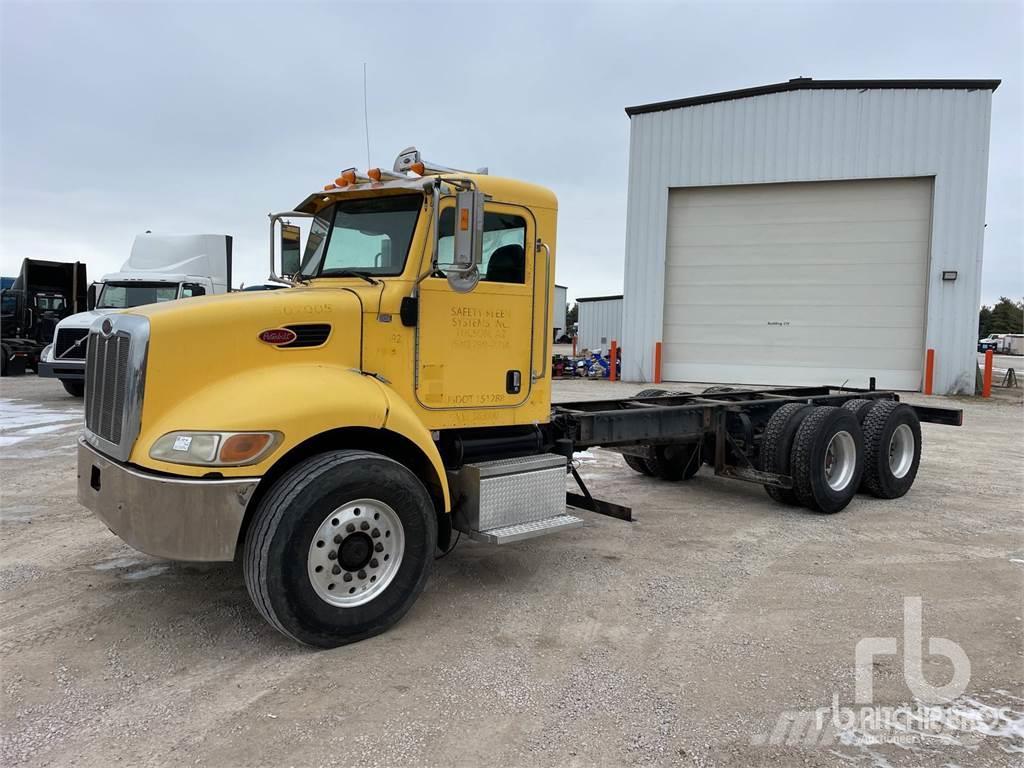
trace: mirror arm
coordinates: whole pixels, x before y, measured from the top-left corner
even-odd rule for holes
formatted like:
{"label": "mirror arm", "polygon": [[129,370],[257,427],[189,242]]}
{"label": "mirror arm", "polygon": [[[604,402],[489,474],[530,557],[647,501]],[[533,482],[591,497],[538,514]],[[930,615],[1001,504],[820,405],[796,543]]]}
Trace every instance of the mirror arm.
{"label": "mirror arm", "polygon": [[295,281],[287,280],[277,275],[275,267],[275,237],[276,225],[279,220],[286,217],[296,217],[313,218],[316,214],[294,211],[285,211],[287,212],[271,213],[267,214],[270,220],[269,241],[270,271],[268,281],[293,286],[297,284]]}

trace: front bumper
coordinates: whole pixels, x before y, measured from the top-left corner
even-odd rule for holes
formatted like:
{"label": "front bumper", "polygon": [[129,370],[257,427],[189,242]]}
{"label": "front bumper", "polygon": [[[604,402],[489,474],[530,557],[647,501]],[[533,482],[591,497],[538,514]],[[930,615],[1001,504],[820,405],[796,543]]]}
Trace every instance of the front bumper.
{"label": "front bumper", "polygon": [[55,378],[62,380],[75,380],[84,381],[86,365],[84,360],[45,360],[41,358],[38,364],[37,372],[40,377]]}
{"label": "front bumper", "polygon": [[176,478],[142,471],[106,458],[80,439],[78,445],[78,500],[104,522],[112,532],[132,547],[153,556],[182,561],[230,561],[234,559],[236,545],[248,502],[259,481],[255,478],[225,480]]}

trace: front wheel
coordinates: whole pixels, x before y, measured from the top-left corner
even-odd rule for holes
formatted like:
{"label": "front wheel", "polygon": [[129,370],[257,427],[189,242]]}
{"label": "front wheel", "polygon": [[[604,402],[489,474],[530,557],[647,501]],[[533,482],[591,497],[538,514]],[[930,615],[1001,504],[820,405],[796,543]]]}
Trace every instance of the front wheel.
{"label": "front wheel", "polygon": [[245,540],[244,577],[251,599],[265,619],[282,633],[304,644],[327,648],[354,642],[379,634],[397,622],[412,606],[428,580],[437,539],[437,523],[433,504],[422,482],[406,467],[385,456],[364,451],[346,450],[319,454],[300,463],[280,477],[259,504]]}

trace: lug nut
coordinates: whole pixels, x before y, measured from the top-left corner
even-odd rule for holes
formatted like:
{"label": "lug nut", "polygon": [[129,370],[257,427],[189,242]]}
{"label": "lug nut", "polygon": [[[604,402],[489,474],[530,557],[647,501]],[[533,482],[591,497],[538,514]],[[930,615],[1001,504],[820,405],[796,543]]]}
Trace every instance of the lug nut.
{"label": "lug nut", "polygon": [[359,578],[361,579],[365,579],[366,577],[366,573],[364,570],[360,570],[358,573]]}
{"label": "lug nut", "polygon": [[346,526],[346,531],[351,533],[355,531],[355,525],[352,523],[348,523]]}
{"label": "lug nut", "polygon": [[383,551],[383,544],[379,542],[377,543],[376,543],[374,547],[374,551],[379,552]]}
{"label": "lug nut", "polygon": [[339,544],[342,542],[343,538],[340,534],[334,536],[333,540],[335,544]]}
{"label": "lug nut", "polygon": [[337,575],[341,573],[341,568],[337,565],[336,565],[332,567],[332,574]]}
{"label": "lug nut", "polygon": [[372,538],[378,538],[380,537],[380,533],[379,529],[376,528],[375,527],[371,533]]}
{"label": "lug nut", "polygon": [[346,572],[343,577],[344,582],[350,582],[353,578],[351,573]]}
{"label": "lug nut", "polygon": [[335,560],[337,557],[337,552],[333,550],[331,550],[328,554],[328,558],[331,560]]}
{"label": "lug nut", "polygon": [[370,528],[370,524],[368,522],[364,521],[360,524],[360,529],[364,531],[369,529]]}
{"label": "lug nut", "polygon": [[377,558],[372,558],[369,564],[369,565],[374,568],[378,567],[379,564]]}

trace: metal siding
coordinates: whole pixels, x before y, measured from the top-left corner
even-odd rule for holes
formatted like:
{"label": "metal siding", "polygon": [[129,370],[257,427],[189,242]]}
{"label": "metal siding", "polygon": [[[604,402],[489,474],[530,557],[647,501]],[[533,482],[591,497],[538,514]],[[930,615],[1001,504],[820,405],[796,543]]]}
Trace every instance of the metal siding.
{"label": "metal siding", "polygon": [[[992,92],[988,90],[865,90],[810,90],[763,95],[672,110],[634,115],[631,119],[622,331],[622,345],[628,350],[622,371],[628,380],[651,381],[654,343],[661,339],[663,324],[668,188],[771,182],[935,176],[927,292],[926,347],[936,349],[935,390],[939,392],[974,392],[977,314],[979,303]],[[942,283],[941,270],[954,268],[960,275],[955,283]]]}
{"label": "metal siding", "polygon": [[[611,299],[598,301],[583,301],[578,303],[579,312],[578,316],[579,332],[577,346],[578,351],[600,349],[607,354],[609,344],[613,339],[622,345],[622,321],[623,299]],[[602,337],[608,341],[602,343]]]}

